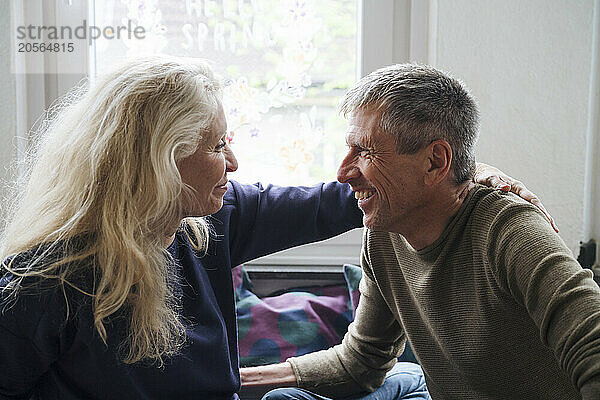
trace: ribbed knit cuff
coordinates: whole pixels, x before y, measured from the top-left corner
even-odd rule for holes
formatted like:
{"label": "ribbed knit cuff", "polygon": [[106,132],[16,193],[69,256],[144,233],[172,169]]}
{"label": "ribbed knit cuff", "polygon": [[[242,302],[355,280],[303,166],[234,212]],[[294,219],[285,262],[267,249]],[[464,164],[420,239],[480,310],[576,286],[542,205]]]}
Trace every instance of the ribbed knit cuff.
{"label": "ribbed knit cuff", "polygon": [[583,400],[596,400],[600,399],[600,375],[597,375],[587,381],[582,387],[580,392]]}
{"label": "ribbed knit cuff", "polygon": [[364,389],[357,385],[350,377],[334,360],[338,360],[334,349],[329,349],[297,357],[293,357],[285,360],[291,364],[297,379],[298,387],[306,389],[323,395],[330,396],[335,394],[337,396],[345,396],[356,393],[361,393]]}

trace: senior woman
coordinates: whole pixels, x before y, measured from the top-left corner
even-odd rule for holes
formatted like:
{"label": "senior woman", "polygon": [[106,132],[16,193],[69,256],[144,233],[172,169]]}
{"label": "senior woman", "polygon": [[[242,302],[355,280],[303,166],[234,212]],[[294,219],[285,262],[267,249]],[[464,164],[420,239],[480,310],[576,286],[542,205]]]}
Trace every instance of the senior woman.
{"label": "senior woman", "polygon": [[[304,188],[243,185],[228,180],[227,173],[237,170],[237,162],[224,138],[226,129],[218,82],[204,62],[151,56],[127,63],[98,81],[84,96],[55,114],[43,130],[26,178],[4,230],[0,250],[1,269],[0,294],[0,398],[81,399],[131,398],[159,399],[236,399],[240,386],[231,267],[285,248],[330,237],[361,225],[361,216],[348,185],[333,183]],[[499,177],[483,174],[480,179],[491,181]],[[212,214],[210,227],[202,217]]]}
{"label": "senior woman", "polygon": [[[206,64],[193,60],[152,57],[131,61],[98,81],[87,94],[58,113],[42,133],[26,183],[3,235],[0,251],[2,265],[0,331],[0,398],[95,399],[115,398],[206,399],[233,399],[240,386],[231,266],[288,247],[329,237],[361,225],[361,213],[349,199],[352,194],[348,186],[334,183],[307,188],[281,188],[228,182],[227,173],[237,170],[237,162],[224,137],[227,128],[220,97],[219,84]],[[209,226],[201,217],[217,213],[211,220],[214,239],[209,242]]]}

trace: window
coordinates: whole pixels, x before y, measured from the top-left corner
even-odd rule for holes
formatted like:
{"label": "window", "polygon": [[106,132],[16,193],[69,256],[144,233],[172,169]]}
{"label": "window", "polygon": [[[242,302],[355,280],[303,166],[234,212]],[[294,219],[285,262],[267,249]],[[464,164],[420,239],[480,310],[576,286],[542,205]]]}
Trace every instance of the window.
{"label": "window", "polygon": [[[245,182],[258,181],[291,184],[306,184],[335,179],[337,165],[344,151],[344,134],[346,123],[337,113],[336,107],[340,97],[356,78],[383,65],[409,60],[409,53],[421,43],[413,37],[413,27],[420,29],[428,25],[418,15],[425,15],[417,0],[160,0],[51,0],[41,3],[12,0],[11,8],[15,25],[52,25],[78,27],[85,24],[99,27],[131,25],[145,30],[146,40],[96,38],[73,39],[77,51],[72,53],[45,53],[36,59],[18,56],[15,62],[17,74],[23,78],[17,81],[18,108],[25,117],[18,131],[26,131],[45,108],[88,74],[100,73],[121,57],[142,53],[162,52],[173,55],[203,57],[214,61],[216,70],[230,82],[224,93],[232,142],[242,168],[232,178]],[[360,229],[324,242],[286,251],[257,262],[275,265],[339,265],[343,262],[358,263],[361,235]],[[28,74],[35,70],[44,74]]]}
{"label": "window", "polygon": [[96,72],[101,73],[122,58],[155,53],[205,58],[214,62],[213,68],[225,79],[224,106],[229,128],[228,137],[242,167],[230,177],[243,182],[258,181],[289,185],[307,185],[322,181],[335,180],[337,166],[345,151],[344,135],[346,123],[336,110],[342,96],[356,79],[356,2],[352,0],[327,1],[307,0],[284,0],[278,1],[250,0],[106,0],[92,3],[95,26],[120,26],[143,27],[145,34],[141,40],[124,36],[122,41],[100,37],[96,40],[93,61]]}
{"label": "window", "polygon": [[[95,26],[133,25],[143,27],[147,35],[143,40],[96,40],[92,59],[95,72],[100,73],[122,58],[151,53],[205,58],[214,62],[213,69],[226,80],[223,103],[229,128],[228,138],[241,166],[230,178],[243,182],[261,182],[288,185],[309,185],[317,182],[335,180],[337,167],[346,150],[344,136],[346,122],[337,111],[339,100],[356,80],[357,4],[355,0],[326,1],[310,0],[283,0],[279,1],[249,0],[149,0],[110,0],[91,3]],[[346,254],[346,261],[358,261],[360,231],[350,236],[271,257],[259,262],[270,264],[340,264],[340,255]]]}

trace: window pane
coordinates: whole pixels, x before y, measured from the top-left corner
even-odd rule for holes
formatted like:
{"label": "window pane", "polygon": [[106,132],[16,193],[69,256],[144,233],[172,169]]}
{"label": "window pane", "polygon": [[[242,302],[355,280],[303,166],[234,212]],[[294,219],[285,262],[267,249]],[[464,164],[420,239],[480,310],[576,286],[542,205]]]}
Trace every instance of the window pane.
{"label": "window pane", "polygon": [[214,0],[105,0],[93,2],[96,26],[142,26],[145,32],[143,40],[125,37],[120,40],[100,38],[96,41],[95,71],[101,73],[122,57],[156,53],[206,58],[214,62],[214,69],[229,82],[224,90],[224,105],[233,147],[241,168],[231,177],[244,182],[259,181],[284,184],[310,184],[318,181],[335,179],[337,165],[345,151],[344,134],[346,123],[339,115],[336,108],[344,92],[351,86],[355,78],[356,0],[321,1],[317,0]]}

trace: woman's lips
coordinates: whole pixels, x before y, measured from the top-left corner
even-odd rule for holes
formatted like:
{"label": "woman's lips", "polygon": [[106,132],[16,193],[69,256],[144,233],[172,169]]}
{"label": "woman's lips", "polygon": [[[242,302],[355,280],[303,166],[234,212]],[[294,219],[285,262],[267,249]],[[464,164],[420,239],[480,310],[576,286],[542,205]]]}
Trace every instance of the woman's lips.
{"label": "woman's lips", "polygon": [[226,181],[226,182],[222,184],[215,187],[215,189],[224,190],[226,191],[227,189],[227,185],[228,181]]}

